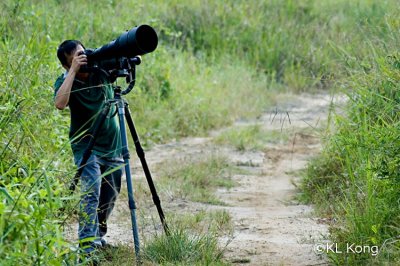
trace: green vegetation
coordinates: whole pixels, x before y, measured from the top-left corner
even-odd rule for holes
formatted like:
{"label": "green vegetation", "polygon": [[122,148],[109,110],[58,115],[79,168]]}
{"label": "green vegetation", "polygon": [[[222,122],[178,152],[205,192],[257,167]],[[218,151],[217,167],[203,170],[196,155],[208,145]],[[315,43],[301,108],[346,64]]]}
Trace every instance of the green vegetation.
{"label": "green vegetation", "polygon": [[200,233],[206,231],[210,231],[214,233],[219,235],[226,234],[230,235],[232,230],[233,225],[230,214],[225,210],[211,210],[207,211],[201,210],[194,213],[187,214],[179,213],[170,213],[167,218],[175,227],[180,229],[187,230],[191,230],[197,233]]}
{"label": "green vegetation", "polygon": [[[183,136],[205,134],[211,129],[228,125],[238,118],[257,116],[273,99],[273,93],[283,91],[303,92],[342,86],[352,99],[348,117],[337,117],[337,135],[333,136],[321,158],[310,169],[310,175],[304,184],[314,198],[326,203],[326,196],[341,203],[330,211],[341,223],[333,236],[336,241],[362,241],[385,246],[377,259],[398,260],[398,241],[392,238],[398,234],[397,197],[397,139],[398,71],[397,54],[399,19],[397,1],[351,1],[341,0],[313,1],[309,0],[219,1],[160,1],[130,1],[126,0],[70,1],[4,0],[0,4],[0,256],[2,265],[71,264],[75,259],[75,252],[63,235],[63,226],[77,201],[65,192],[74,172],[68,141],[68,112],[56,111],[52,104],[53,82],[62,72],[55,55],[57,45],[66,38],[80,39],[89,47],[97,47],[110,41],[124,30],[140,24],[150,24],[158,31],[160,38],[159,46],[155,52],[143,57],[143,64],[138,67],[137,86],[127,98],[140,134],[147,145]],[[193,238],[180,234],[181,230],[177,229],[176,238],[192,244],[194,240],[214,241],[203,235]],[[337,264],[374,258],[358,255],[350,258],[332,257]],[[126,86],[122,80],[119,85]]]}
{"label": "green vegetation", "polygon": [[[369,253],[363,254],[330,254],[334,262],[339,265],[347,264],[352,265],[363,263],[399,263],[400,247],[396,239],[400,232],[399,221],[399,173],[400,162],[398,157],[400,132],[399,127],[399,85],[400,70],[398,56],[390,57],[377,55],[376,61],[368,72],[361,72],[353,76],[353,86],[358,87],[349,97],[347,117],[336,116],[336,130],[328,142],[322,155],[309,166],[307,176],[303,184],[304,188],[307,192],[306,196],[318,203],[322,212],[339,221],[331,224],[332,232],[332,241],[339,243],[341,248],[346,247],[346,242],[379,247],[379,255],[375,257]],[[392,53],[398,48],[393,47]]]}
{"label": "green vegetation", "polygon": [[[128,265],[137,265],[136,262],[135,251],[133,247],[125,246],[127,245],[120,245],[107,247],[103,249],[99,253],[97,258],[96,258],[100,263],[100,265],[108,266],[119,265],[123,266]],[[150,265],[145,263],[144,263],[143,265]]]}
{"label": "green vegetation", "polygon": [[162,265],[227,265],[222,259],[223,250],[218,242],[218,236],[228,236],[232,237],[232,229],[231,218],[228,212],[223,210],[208,211],[210,212],[203,211],[187,214],[174,214],[170,217],[167,217],[170,223],[174,225],[169,238],[164,235],[156,236],[146,244],[144,251],[145,260]]}
{"label": "green vegetation", "polygon": [[[164,234],[158,235],[152,235],[150,239],[145,239],[145,245],[142,250],[142,261],[143,265],[173,265],[227,265],[222,259],[223,250],[217,242],[219,236],[228,236],[232,238],[232,230],[233,226],[229,213],[223,210],[206,211],[202,210],[194,213],[169,213],[167,218],[169,225],[172,225],[171,236],[167,238]],[[133,247],[119,245],[104,249],[99,255],[99,259],[102,265],[134,265],[136,261],[135,254]]]}
{"label": "green vegetation", "polygon": [[172,191],[175,197],[187,198],[194,201],[212,204],[224,204],[215,195],[215,190],[219,187],[230,188],[234,186],[234,182],[231,178],[231,173],[233,169],[233,166],[229,164],[226,158],[216,155],[211,155],[194,160],[190,160],[173,162],[166,162],[161,169],[164,173],[161,174],[160,182],[164,189],[165,190]]}
{"label": "green vegetation", "polygon": [[287,142],[289,137],[287,132],[283,132],[278,130],[272,131],[263,130],[260,125],[255,125],[253,126],[248,126],[240,128],[235,128],[225,131],[214,140],[216,144],[227,144],[232,146],[236,149],[240,151],[251,150],[257,150],[261,149],[265,147],[265,143],[270,142],[274,143],[283,142]]}
{"label": "green vegetation", "polygon": [[388,11],[384,19],[366,27],[360,27],[360,32],[368,37],[369,56],[362,58],[353,57],[353,52],[348,50],[348,72],[352,74],[342,85],[349,100],[347,104],[345,115],[338,113],[334,115],[334,127],[330,132],[323,153],[309,165],[303,184],[306,198],[316,203],[322,213],[332,219],[331,228],[331,242],[338,243],[341,250],[346,250],[347,243],[368,246],[377,246],[380,252],[375,257],[370,251],[356,254],[352,252],[340,254],[329,253],[330,260],[337,265],[396,265],[400,263],[400,247],[398,239],[400,230],[399,201],[400,192],[399,181],[400,161],[398,157],[400,150],[399,105],[400,65],[398,28],[400,21],[397,15]]}
{"label": "green vegetation", "polygon": [[157,264],[176,265],[225,265],[227,264],[222,262],[222,253],[218,246],[217,238],[209,235],[210,234],[195,235],[191,235],[181,230],[172,230],[170,236],[162,235],[146,245],[146,248],[144,252],[146,258]]}

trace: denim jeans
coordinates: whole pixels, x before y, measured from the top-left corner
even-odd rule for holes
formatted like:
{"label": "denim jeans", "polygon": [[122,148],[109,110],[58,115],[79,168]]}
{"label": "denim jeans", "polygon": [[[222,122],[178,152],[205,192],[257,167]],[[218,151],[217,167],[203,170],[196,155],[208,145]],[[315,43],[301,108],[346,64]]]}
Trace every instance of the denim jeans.
{"label": "denim jeans", "polygon": [[[86,164],[80,177],[81,183],[81,193],[79,219],[79,225],[78,234],[81,246],[85,252],[92,252],[97,245],[101,245],[101,239],[107,232],[107,221],[114,206],[115,201],[120,191],[121,185],[122,168],[123,160],[119,158],[103,158],[97,155],[92,154]],[[75,164],[79,167],[82,158],[75,158]]]}

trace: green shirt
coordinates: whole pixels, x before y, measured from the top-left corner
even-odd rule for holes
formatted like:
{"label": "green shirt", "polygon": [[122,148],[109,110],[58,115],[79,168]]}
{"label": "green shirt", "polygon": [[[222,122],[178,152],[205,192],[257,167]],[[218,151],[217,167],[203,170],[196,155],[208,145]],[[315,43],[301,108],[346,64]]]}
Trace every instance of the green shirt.
{"label": "green shirt", "polygon": [[[71,147],[75,157],[81,157],[90,140],[90,129],[103,108],[106,101],[113,98],[113,88],[106,79],[99,75],[95,74],[90,74],[89,79],[85,82],[75,79],[72,87],[68,105],[69,104],[71,120],[69,136],[71,143]],[[92,153],[107,158],[121,157],[121,144],[120,129],[115,105],[113,105],[109,113],[96,138]],[[54,86],[56,95],[65,78],[65,73],[57,78]]]}

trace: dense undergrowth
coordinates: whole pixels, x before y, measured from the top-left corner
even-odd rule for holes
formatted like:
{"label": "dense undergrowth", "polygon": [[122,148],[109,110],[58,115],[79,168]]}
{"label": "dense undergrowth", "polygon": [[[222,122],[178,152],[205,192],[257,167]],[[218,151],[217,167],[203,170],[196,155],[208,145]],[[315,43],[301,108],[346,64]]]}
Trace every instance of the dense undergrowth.
{"label": "dense undergrowth", "polygon": [[[361,58],[352,57],[349,52],[347,69],[350,75],[342,84],[341,92],[346,95],[348,100],[344,109],[340,108],[332,117],[333,125],[328,135],[323,153],[309,165],[303,184],[306,197],[316,203],[320,211],[330,219],[330,242],[338,244],[338,250],[343,253],[327,252],[332,262],[338,265],[396,265],[400,263],[400,247],[399,243],[400,223],[399,209],[400,205],[400,162],[399,157],[400,141],[400,57],[398,51],[400,21],[398,17],[399,8],[388,12],[385,17],[375,25],[360,27],[360,31],[367,37],[369,56]],[[361,246],[356,251],[353,246]]]}
{"label": "dense undergrowth", "polygon": [[[338,134],[327,148],[338,155],[325,160],[338,175],[327,172],[326,179],[310,179],[311,187],[331,186],[341,176],[342,184],[349,207],[352,199],[385,207],[378,211],[388,210],[387,215],[379,215],[357,209],[344,216],[369,215],[382,219],[370,225],[359,225],[377,231],[374,241],[381,244],[397,230],[392,214],[396,204],[396,178],[391,178],[396,171],[395,146],[390,140],[396,141],[396,109],[388,110],[390,105],[396,106],[395,92],[398,77],[397,64],[385,57],[395,53],[399,24],[396,1],[281,1],[275,0],[253,1],[131,1],[125,0],[69,1],[5,0],[0,3],[0,257],[2,265],[52,264],[61,266],[62,261],[71,262],[75,255],[70,245],[62,238],[63,224],[73,210],[76,198],[70,198],[65,189],[73,174],[71,155],[67,138],[69,113],[57,111],[53,105],[53,81],[63,72],[56,58],[56,47],[63,39],[80,39],[88,47],[99,47],[135,25],[148,24],[155,28],[161,40],[156,51],[143,57],[143,63],[138,67],[137,86],[127,98],[140,134],[147,145],[189,135],[205,134],[208,130],[226,125],[238,118],[257,116],[270,102],[274,91],[313,91],[330,88],[340,81],[349,88],[365,88],[364,93],[353,97],[356,101],[349,118],[358,120],[341,119]],[[367,184],[372,194],[352,193],[349,183]],[[378,192],[393,199],[387,206],[385,200],[374,196]],[[356,224],[348,222],[347,231],[357,236],[352,226],[359,228]],[[353,166],[357,174],[340,175]],[[339,141],[351,141],[337,149],[333,147]],[[345,152],[352,144],[358,155]],[[386,170],[375,176],[374,167]],[[380,84],[388,90],[383,98]],[[333,191],[332,197],[342,195],[340,191]],[[360,164],[346,166],[345,161]],[[375,114],[364,106],[378,110]],[[327,168],[316,166],[316,170]],[[117,82],[124,87],[124,81]],[[365,146],[369,152],[361,150]]]}

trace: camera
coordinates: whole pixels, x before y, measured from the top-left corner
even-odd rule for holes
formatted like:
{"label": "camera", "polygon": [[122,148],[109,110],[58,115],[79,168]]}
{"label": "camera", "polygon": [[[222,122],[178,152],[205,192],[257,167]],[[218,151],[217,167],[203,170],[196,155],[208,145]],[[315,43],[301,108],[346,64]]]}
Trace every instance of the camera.
{"label": "camera", "polygon": [[154,29],[148,25],[140,25],[129,30],[120,35],[118,38],[96,49],[86,49],[84,53],[86,54],[88,63],[86,67],[81,67],[81,72],[89,72],[95,69],[100,69],[108,71],[111,70],[120,70],[127,69],[130,64],[140,64],[140,56],[154,51],[157,47],[158,43],[158,36]]}

